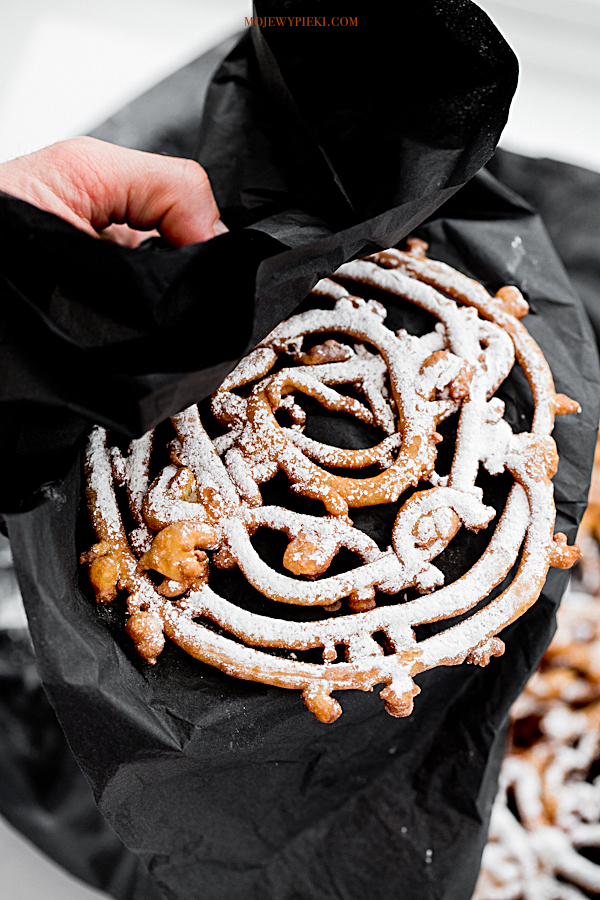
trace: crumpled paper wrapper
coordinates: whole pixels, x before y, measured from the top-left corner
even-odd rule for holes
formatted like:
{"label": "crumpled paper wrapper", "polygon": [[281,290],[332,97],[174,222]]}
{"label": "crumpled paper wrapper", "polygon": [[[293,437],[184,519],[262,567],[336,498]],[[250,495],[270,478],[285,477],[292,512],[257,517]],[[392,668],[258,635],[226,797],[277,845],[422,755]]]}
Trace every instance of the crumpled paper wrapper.
{"label": "crumpled paper wrapper", "polygon": [[[176,252],[156,243],[138,252],[95,242],[56,219],[9,198],[0,204],[0,221],[10,226],[0,266],[12,303],[4,327],[11,387],[3,386],[1,413],[19,425],[17,444],[29,455],[28,477],[6,487],[4,504],[38,665],[48,696],[105,817],[129,849],[146,864],[159,893],[172,900],[379,898],[402,896],[440,900],[468,899],[476,878],[500,761],[507,711],[550,639],[566,574],[552,569],[541,599],[505,632],[507,654],[484,669],[466,666],[433,670],[417,677],[422,691],[408,720],[388,717],[376,693],[344,692],[342,717],[330,727],[314,721],[295,692],[234,680],[168,646],[153,669],[140,660],[123,631],[123,604],[98,610],[76,558],[92,541],[82,499],[79,439],[92,418],[120,433],[137,434],[183,406],[210,393],[243,352],[293,310],[314,283],[346,260],[396,243],[412,232],[429,241],[431,254],[480,279],[491,291],[508,282],[520,286],[532,307],[526,324],[550,362],[558,389],[579,400],[583,413],[557,420],[555,433],[562,461],[555,481],[558,526],[572,540],[586,500],[597,423],[599,372],[593,334],[539,219],[525,202],[484,172],[471,178],[489,156],[504,123],[516,76],[515,59],[489,21],[473,4],[424,2],[396,20],[357,34],[266,29],[245,34],[215,74],[208,90],[197,146],[232,234]],[[502,391],[513,427],[530,412],[530,401],[516,372]],[[442,86],[434,68],[444,56],[450,64]],[[466,567],[478,548],[466,542],[461,550]],[[16,443],[5,438],[2,450],[8,463]],[[378,6],[371,4],[357,15],[376,17]],[[29,344],[22,338],[22,322],[30,326]],[[364,528],[379,527],[376,512]],[[25,257],[41,264],[24,270]],[[115,887],[119,900],[134,896]]]}

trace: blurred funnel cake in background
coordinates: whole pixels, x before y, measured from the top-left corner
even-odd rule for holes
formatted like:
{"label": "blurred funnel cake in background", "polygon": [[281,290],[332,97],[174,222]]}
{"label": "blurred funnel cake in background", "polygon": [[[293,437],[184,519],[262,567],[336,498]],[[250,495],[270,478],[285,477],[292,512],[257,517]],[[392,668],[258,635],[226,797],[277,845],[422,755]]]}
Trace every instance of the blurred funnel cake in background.
{"label": "blurred funnel cake in background", "polygon": [[498,794],[492,813],[489,841],[485,850],[475,900],[579,900],[600,894],[600,607],[596,598],[576,591],[565,596],[558,617],[558,631],[541,664],[512,710],[509,749],[502,767]]}
{"label": "blurred funnel cake in background", "polygon": [[485,850],[474,900],[579,900],[600,894],[600,600],[599,526],[600,440],[596,452],[588,510],[583,519],[577,536],[583,553],[573,573],[572,586],[563,600],[557,616],[558,630],[540,665],[512,709],[507,752],[501,773],[499,789],[492,815],[489,840]]}

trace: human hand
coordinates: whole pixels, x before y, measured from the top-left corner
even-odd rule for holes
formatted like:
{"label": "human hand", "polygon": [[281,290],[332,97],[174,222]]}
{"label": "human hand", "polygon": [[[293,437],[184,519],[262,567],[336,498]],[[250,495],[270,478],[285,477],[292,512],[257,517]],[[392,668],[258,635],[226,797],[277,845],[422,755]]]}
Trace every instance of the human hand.
{"label": "human hand", "polygon": [[206,172],[194,161],[127,149],[89,137],[79,137],[58,143],[28,155],[0,164],[0,189],[64,219],[92,236],[102,236],[128,246],[136,246],[153,233],[159,234],[172,245],[181,246],[207,240],[228,230],[221,221]]}

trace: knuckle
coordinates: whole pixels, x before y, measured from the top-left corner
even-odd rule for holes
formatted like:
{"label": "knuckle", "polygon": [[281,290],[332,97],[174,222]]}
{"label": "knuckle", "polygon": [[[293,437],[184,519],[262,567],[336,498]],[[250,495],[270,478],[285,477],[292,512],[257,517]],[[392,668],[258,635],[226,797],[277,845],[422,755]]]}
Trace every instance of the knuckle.
{"label": "knuckle", "polygon": [[75,163],[87,163],[94,152],[94,148],[91,140],[84,137],[77,137],[59,143],[52,148],[54,156],[58,162],[67,165]]}
{"label": "knuckle", "polygon": [[56,146],[64,153],[69,154],[74,152],[83,155],[88,155],[98,149],[100,142],[93,138],[85,136],[79,136],[61,142]]}
{"label": "knuckle", "polygon": [[209,183],[208,176],[206,172],[200,164],[194,160],[188,159],[180,159],[179,163],[181,167],[183,177],[198,186],[207,186]]}
{"label": "knuckle", "polygon": [[94,138],[89,136],[77,136],[68,140],[63,143],[81,147],[90,148],[99,145],[101,142]]}

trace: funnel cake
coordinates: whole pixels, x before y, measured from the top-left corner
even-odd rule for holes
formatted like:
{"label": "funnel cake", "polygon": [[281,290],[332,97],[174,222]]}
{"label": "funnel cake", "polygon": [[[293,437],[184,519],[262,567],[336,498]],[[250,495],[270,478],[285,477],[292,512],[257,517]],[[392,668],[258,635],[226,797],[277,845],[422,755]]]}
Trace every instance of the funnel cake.
{"label": "funnel cake", "polygon": [[[167,637],[191,655],[236,677],[301,690],[304,702],[321,722],[333,722],[342,711],[332,692],[385,685],[380,694],[390,715],[409,716],[419,689],[412,677],[433,667],[467,662],[485,665],[505,648],[497,634],[536,602],[550,566],[570,567],[580,552],[554,531],[553,477],[559,460],[551,434],[555,415],[579,411],[577,403],[556,392],[550,370],[539,348],[519,320],[529,308],[516,287],[502,287],[493,298],[481,285],[444,264],[425,258],[426,244],[411,239],[407,251],[389,250],[345,265],[313,288],[314,302],[328,308],[306,310],[282,323],[230,373],[212,399],[212,413],[225,432],[211,440],[194,405],[172,418],[171,461],[151,480],[152,434],[132,442],[126,455],[108,446],[106,431],[94,427],[86,452],[87,500],[98,543],[82,556],[99,602],[110,602],[120,589],[127,592],[128,632],[141,656],[154,664]],[[354,450],[324,444],[304,434],[306,418],[301,398],[379,430],[382,439],[372,447]],[[447,585],[435,561],[462,527],[477,532],[495,520],[495,530],[484,552],[461,578]],[[517,359],[529,383],[535,407],[531,431],[515,434],[503,416],[504,404],[495,394]],[[386,306],[359,296],[363,285],[394,303],[397,296],[436,317],[436,328],[420,337],[386,327]],[[213,569],[238,567],[249,584],[264,597],[271,614],[251,612],[218,595],[210,585]],[[352,509],[400,503],[386,547],[352,524]],[[492,475],[509,472],[514,482],[503,513],[486,504],[476,481],[481,465]],[[263,503],[261,486],[282,472],[293,495],[308,499],[309,514]],[[251,536],[261,527],[284,533],[288,542],[280,572],[266,563],[255,549]],[[436,473],[438,426],[453,414],[458,418],[457,438],[449,474]],[[513,581],[493,600],[456,624],[418,642],[414,627],[468,614],[504,580],[521,554]],[[275,604],[322,608],[319,621],[293,621],[280,617]],[[354,554],[355,568],[328,576],[327,570],[342,548]],[[297,657],[316,647],[322,654],[322,661]],[[120,512],[117,492],[130,508],[125,521]],[[128,535],[124,523],[133,518],[136,526]]]}
{"label": "funnel cake", "polygon": [[511,711],[513,744],[503,762],[498,793],[492,813],[489,842],[484,851],[481,874],[473,900],[579,900],[600,894],[600,781],[597,774],[600,751],[600,609],[596,599],[586,594],[567,594],[559,611],[557,633],[544,657],[540,670],[534,674]]}

